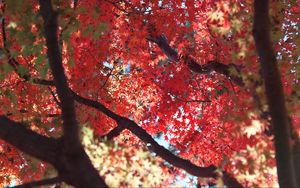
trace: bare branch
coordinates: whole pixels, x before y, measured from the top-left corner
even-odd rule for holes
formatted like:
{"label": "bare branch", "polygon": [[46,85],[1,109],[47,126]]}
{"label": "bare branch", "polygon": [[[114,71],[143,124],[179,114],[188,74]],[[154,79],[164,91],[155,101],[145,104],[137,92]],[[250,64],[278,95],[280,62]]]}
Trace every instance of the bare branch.
{"label": "bare branch", "polygon": [[59,107],[61,107],[61,103],[57,98],[55,94],[52,90],[50,86],[48,86],[48,90],[49,90],[54,100]]}
{"label": "bare branch", "polygon": [[[19,65],[19,63],[12,57],[10,52],[8,48],[7,47],[7,37],[5,27],[5,17],[3,17],[1,23],[2,36],[3,44],[3,48],[8,59],[9,66],[10,65],[11,65],[15,72],[18,73],[17,65],[18,67]],[[5,10],[3,7],[3,14]],[[18,75],[21,77],[23,77],[20,74]]]}
{"label": "bare branch", "polygon": [[[233,64],[226,65],[221,63],[217,61],[210,61],[208,62],[204,65],[200,65],[196,60],[191,57],[187,55],[184,55],[182,59],[185,64],[194,72],[201,74],[208,74],[214,71],[227,77],[231,79],[235,84],[239,85],[243,85],[243,81],[240,75],[235,75],[231,74],[231,69],[234,70],[239,73],[240,69],[237,65]],[[171,61],[180,62],[181,56],[180,58],[178,54],[169,44],[166,37],[163,35],[156,36],[152,35],[150,35],[147,39],[152,42],[156,43],[158,46],[163,52]]]}
{"label": "bare branch", "polygon": [[13,188],[29,188],[41,186],[50,185],[62,182],[64,180],[60,177],[52,177],[54,178],[45,179],[37,181],[27,182],[29,183],[24,183],[24,184],[12,187]]}
{"label": "bare branch", "polygon": [[118,122],[122,117],[117,114],[113,112],[109,109],[107,108],[102,104],[96,101],[91,100],[83,97],[77,94],[73,91],[70,89],[75,100],[80,103],[85,105],[88,106],[92,107],[104,113],[104,114]]}
{"label": "bare branch", "polygon": [[[18,75],[19,77],[24,79],[24,80],[28,81],[32,80],[33,82],[34,83],[42,85],[53,85],[55,84],[51,81],[46,80],[37,78],[32,78],[30,74],[25,74],[23,75],[19,73],[18,68],[18,67],[20,64],[16,59],[11,56],[11,52],[10,51],[7,47],[7,37],[5,27],[5,17],[3,17],[1,23],[2,36],[3,42],[3,48],[8,59],[8,64],[11,65],[11,66]],[[3,13],[5,10],[5,8],[3,8]]]}
{"label": "bare branch", "polygon": [[[42,116],[38,116],[41,117],[57,117],[61,115],[59,114],[46,114]],[[26,113],[30,112],[25,109],[21,109],[19,110],[18,111],[18,112],[24,114],[22,113]],[[14,114],[11,112],[9,112],[4,115],[6,116],[11,116]]]}
{"label": "bare branch", "polygon": [[176,95],[171,94],[171,96],[177,99],[182,102],[189,103],[206,103],[213,102],[209,99],[205,100],[200,100],[194,99],[196,100],[190,99],[183,99]]}

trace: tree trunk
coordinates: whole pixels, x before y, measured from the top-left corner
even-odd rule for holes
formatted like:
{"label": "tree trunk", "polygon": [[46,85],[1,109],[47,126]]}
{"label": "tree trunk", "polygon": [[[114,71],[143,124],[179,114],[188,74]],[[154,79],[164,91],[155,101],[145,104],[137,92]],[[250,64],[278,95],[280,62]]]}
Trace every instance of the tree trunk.
{"label": "tree trunk", "polygon": [[283,89],[279,71],[277,65],[276,55],[274,51],[270,37],[270,22],[268,13],[269,9],[269,4],[268,0],[255,0],[254,5],[254,24],[253,33],[260,62],[263,74],[264,83],[266,92],[267,101],[269,108],[271,119],[271,123],[274,129],[275,142],[276,158],[278,178],[280,187],[297,187],[296,182],[294,169],[294,165],[292,153],[292,147],[290,143],[290,125],[286,108]]}

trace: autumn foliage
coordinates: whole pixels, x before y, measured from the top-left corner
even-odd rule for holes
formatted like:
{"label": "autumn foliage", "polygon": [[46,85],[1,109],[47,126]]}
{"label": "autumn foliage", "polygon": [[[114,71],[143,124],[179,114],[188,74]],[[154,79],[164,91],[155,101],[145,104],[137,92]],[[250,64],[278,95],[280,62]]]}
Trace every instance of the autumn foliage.
{"label": "autumn foliage", "polygon": [[0,186],[20,184],[37,185],[55,184],[62,187],[68,184],[77,187],[93,186],[126,187],[201,186],[210,185],[234,187],[269,187],[288,185],[297,186],[296,177],[300,177],[300,144],[299,140],[300,126],[300,80],[299,53],[300,1],[271,1],[211,0],[196,1],[188,0],[79,0],[66,1],[50,0],[33,1],[1,0],[0,5],[1,11],[0,56]]}

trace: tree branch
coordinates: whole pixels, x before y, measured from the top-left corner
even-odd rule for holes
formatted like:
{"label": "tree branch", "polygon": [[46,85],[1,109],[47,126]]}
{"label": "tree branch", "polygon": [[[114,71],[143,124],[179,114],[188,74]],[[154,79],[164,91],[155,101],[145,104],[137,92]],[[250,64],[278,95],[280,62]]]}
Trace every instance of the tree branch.
{"label": "tree branch", "polygon": [[[118,126],[106,135],[107,139],[111,139],[117,136],[125,129],[129,130],[139,138],[147,145],[147,143],[151,144],[149,149],[154,152],[168,162],[173,165],[184,170],[193,175],[201,177],[216,177],[216,173],[213,171],[217,168],[214,166],[204,167],[199,167],[193,164],[189,161],[176,156],[172,153],[163,147],[158,144],[145,130],[140,127],[134,122],[117,114],[113,112],[102,104],[96,101],[85,98],[77,94],[70,89],[72,95],[76,101],[87,106],[92,107],[100,111],[117,122],[118,122]],[[226,172],[224,172],[223,180],[228,187],[243,187],[236,179],[231,176]],[[47,81],[47,85],[53,85],[53,81]],[[175,159],[175,162],[172,161]],[[124,123],[125,120],[125,125]]]}
{"label": "tree branch", "polygon": [[[61,115],[59,114],[47,114],[43,115],[38,117],[57,117]],[[18,113],[24,114],[22,113],[26,113],[30,112],[25,109],[21,109],[17,111],[19,112]],[[9,112],[4,115],[6,116],[11,116],[14,114],[11,112]]]}
{"label": "tree branch", "polygon": [[[80,103],[94,108],[100,111],[109,117],[115,120],[119,125],[114,129],[108,135],[115,135],[115,133],[119,133],[119,130],[127,129],[130,131],[145,143],[151,151],[155,153],[163,159],[175,166],[184,170],[193,175],[200,177],[216,177],[215,166],[204,167],[200,167],[193,164],[189,161],[181,158],[175,155],[160,145],[142,128],[135,123],[135,122],[121,116],[113,112],[100,103],[83,97],[79,95],[72,91],[74,97],[76,101]],[[227,186],[230,187],[243,187],[236,179],[230,176],[226,172],[227,176],[223,176],[223,181],[228,183]]]}
{"label": "tree branch", "polygon": [[[7,47],[7,37],[5,27],[5,17],[3,17],[1,23],[2,36],[3,44],[3,48],[8,59],[8,63],[14,70],[16,74],[18,74],[19,77],[24,79],[24,80],[28,81],[32,80],[33,82],[34,83],[42,85],[53,85],[55,84],[51,81],[50,81],[43,79],[36,78],[32,78],[30,74],[20,74],[19,70],[18,72],[18,67],[20,64],[16,59],[11,56],[11,52],[10,51]],[[3,7],[3,14],[5,10]]]}
{"label": "tree branch", "polygon": [[44,21],[44,25],[47,50],[47,54],[56,89],[61,106],[63,123],[63,130],[64,134],[62,139],[63,143],[63,155],[65,158],[66,167],[65,178],[66,182],[78,188],[85,187],[107,187],[103,179],[99,175],[98,171],[93,166],[82,146],[79,137],[79,131],[74,105],[74,100],[69,88],[62,63],[62,58],[57,35],[58,26],[57,19],[57,12],[54,11],[52,5],[51,0],[39,0],[40,7],[40,11]]}
{"label": "tree branch", "polygon": [[[5,17],[3,17],[1,23],[2,36],[3,44],[3,48],[6,55],[8,59],[8,63],[21,78],[23,76],[19,74],[18,71],[17,67],[19,66],[19,63],[12,57],[10,52],[8,48],[7,47],[7,37],[5,27]],[[3,10],[2,11],[4,16],[5,9],[5,6],[3,6]]]}
{"label": "tree branch", "polygon": [[40,135],[35,132],[25,128],[25,126],[20,123],[15,122],[11,120],[4,116],[0,116],[0,138],[24,152],[32,156],[49,163],[54,165],[58,163],[56,161],[58,150],[59,144],[57,140]]}
{"label": "tree branch", "polygon": [[47,50],[47,54],[49,61],[50,66],[54,80],[54,82],[61,105],[63,122],[64,138],[65,136],[64,142],[66,151],[71,153],[81,147],[78,133],[79,133],[76,117],[74,105],[74,101],[68,87],[67,79],[64,72],[64,68],[62,64],[62,58],[61,53],[58,42],[57,33],[58,24],[57,23],[57,12],[54,11],[50,0],[39,0],[40,6],[40,11],[44,21],[45,34]]}
{"label": "tree branch", "polygon": [[120,135],[123,130],[126,128],[122,126],[118,126],[116,127],[109,132],[108,134],[101,136],[100,140],[101,139],[105,139],[110,140]]}
{"label": "tree branch", "polygon": [[122,118],[119,122],[118,124],[125,127],[125,128],[129,130],[140,139],[144,142],[149,149],[151,151],[155,153],[163,159],[170,163],[171,164],[179,168],[183,169],[192,175],[199,177],[216,177],[216,171],[215,173],[216,168],[215,166],[203,167],[199,167],[193,164],[189,161],[181,158],[175,155],[165,148],[157,143],[144,129],[139,126],[133,121],[130,120],[126,118]]}
{"label": "tree branch", "polygon": [[48,90],[49,90],[53,98],[53,99],[59,107],[61,107],[61,103],[57,98],[55,94],[52,90],[50,86],[48,86]]}
{"label": "tree branch", "polygon": [[12,187],[13,188],[30,188],[40,186],[50,185],[62,182],[63,180],[62,178],[58,176],[59,177],[55,177],[41,180],[37,181],[27,182],[29,183],[24,183],[24,184]]}
{"label": "tree branch", "polygon": [[[231,74],[231,70],[236,70],[234,71],[240,73],[240,69],[237,65],[233,64],[226,65],[221,63],[217,61],[210,61],[205,64],[206,65],[201,65],[195,60],[191,57],[187,55],[186,55],[182,57],[183,61],[193,72],[201,74],[208,74],[214,71],[225,76],[231,80],[236,84],[241,86],[244,84],[241,76],[240,75],[235,75]],[[162,51],[171,61],[180,62],[180,58],[178,54],[169,44],[166,37],[163,35],[155,36],[150,34],[150,35],[147,39],[152,42],[156,43],[158,46]]]}
{"label": "tree branch", "polygon": [[102,104],[96,101],[85,98],[77,94],[73,91],[70,89],[71,92],[73,96],[76,101],[87,106],[93,107],[94,108],[100,111],[109,117],[113,119],[117,122],[119,121],[122,117],[117,114],[113,112],[109,109],[107,108]]}
{"label": "tree branch", "polygon": [[268,0],[255,0],[254,5],[254,17],[253,34],[257,51],[260,58],[260,62],[263,74],[262,75],[264,79],[264,84],[266,89],[266,93],[267,101],[271,118],[271,122],[274,129],[276,157],[277,168],[279,183],[280,187],[297,187],[295,178],[295,174],[292,154],[292,150],[290,142],[290,124],[288,118],[288,114],[286,109],[283,89],[279,71],[277,65],[276,55],[272,45],[270,34],[269,2]]}
{"label": "tree branch", "polygon": [[97,172],[93,167],[87,155],[82,148],[72,155],[71,156],[66,154],[63,147],[63,140],[64,138],[56,140],[56,139],[45,137],[25,128],[22,124],[15,122],[9,119],[4,116],[0,116],[0,138],[24,152],[43,161],[47,162],[51,164],[56,168],[59,173],[61,178],[67,183],[79,188],[92,187],[108,187],[105,183],[99,176]]}
{"label": "tree branch", "polygon": [[225,185],[229,188],[243,188],[243,185],[242,185],[231,175],[227,172],[225,171],[221,172],[223,173],[222,179]]}

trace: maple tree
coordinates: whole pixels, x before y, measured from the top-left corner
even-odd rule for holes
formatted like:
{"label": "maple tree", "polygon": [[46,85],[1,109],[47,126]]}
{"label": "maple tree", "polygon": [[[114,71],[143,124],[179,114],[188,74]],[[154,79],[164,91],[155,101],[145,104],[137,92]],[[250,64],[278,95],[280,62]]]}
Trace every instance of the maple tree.
{"label": "maple tree", "polygon": [[177,185],[178,181],[191,180],[189,186],[214,185],[232,187],[266,186],[297,187],[300,183],[300,154],[299,129],[300,121],[299,46],[300,0],[282,2],[263,0],[247,1],[233,0],[205,0],[201,1],[183,0],[138,0],[72,0],[68,1],[48,0],[33,1],[1,0],[0,5],[1,10],[0,89],[1,114],[0,119],[0,182],[3,187],[14,183],[29,187],[53,184],[60,186],[67,184],[77,187],[156,187]]}

